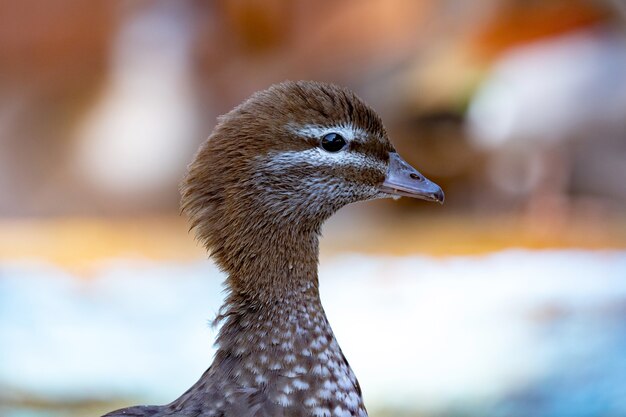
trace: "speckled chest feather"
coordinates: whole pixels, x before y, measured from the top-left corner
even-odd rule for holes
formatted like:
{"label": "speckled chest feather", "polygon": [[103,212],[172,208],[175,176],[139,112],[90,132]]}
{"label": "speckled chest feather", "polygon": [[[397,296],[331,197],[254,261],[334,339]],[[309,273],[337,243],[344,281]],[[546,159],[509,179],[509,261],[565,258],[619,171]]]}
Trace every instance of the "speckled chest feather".
{"label": "speckled chest feather", "polygon": [[184,395],[168,407],[170,414],[177,415],[191,409],[200,410],[199,416],[307,416],[330,417],[366,416],[358,383],[335,339],[319,301],[313,293],[290,297],[272,306],[266,306],[253,313],[230,315],[226,317],[220,340],[220,349],[212,366],[197,384]]}

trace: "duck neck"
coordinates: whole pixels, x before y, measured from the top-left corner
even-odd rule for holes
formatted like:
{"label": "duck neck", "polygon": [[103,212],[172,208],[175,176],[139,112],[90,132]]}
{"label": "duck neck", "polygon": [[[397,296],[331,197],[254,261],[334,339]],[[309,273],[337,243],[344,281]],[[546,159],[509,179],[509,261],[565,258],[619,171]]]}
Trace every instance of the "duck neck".
{"label": "duck neck", "polygon": [[245,240],[249,243],[238,250],[238,263],[228,271],[227,285],[232,294],[227,303],[233,303],[241,302],[256,305],[306,297],[309,302],[311,296],[318,296],[318,282],[317,271],[319,252],[319,236],[316,230],[308,231],[287,228],[274,230],[270,232],[260,231],[253,232],[253,237]]}
{"label": "duck neck", "polygon": [[[217,341],[219,350],[248,350],[259,345],[242,340],[253,334],[257,343],[271,342],[278,332],[293,337],[305,338],[310,335],[295,331],[311,320],[317,319],[327,321],[320,301],[317,271],[319,247],[317,233],[301,233],[288,229],[284,229],[265,234],[258,232],[254,234],[254,244],[239,254],[240,265],[229,272],[226,283],[229,293],[218,319],[223,322]],[[280,349],[270,349],[274,354]]]}
{"label": "duck neck", "polygon": [[317,274],[318,252],[318,233],[287,236],[275,233],[262,245],[254,246],[259,254],[249,253],[244,268],[230,272],[227,282],[230,292],[220,317],[223,323],[217,341],[218,351],[215,359],[220,368],[228,368],[226,373],[231,382],[239,386],[261,389],[270,402],[282,407],[306,407],[324,414],[326,410],[344,410],[347,416],[365,416],[359,385],[336,341],[320,301]]}

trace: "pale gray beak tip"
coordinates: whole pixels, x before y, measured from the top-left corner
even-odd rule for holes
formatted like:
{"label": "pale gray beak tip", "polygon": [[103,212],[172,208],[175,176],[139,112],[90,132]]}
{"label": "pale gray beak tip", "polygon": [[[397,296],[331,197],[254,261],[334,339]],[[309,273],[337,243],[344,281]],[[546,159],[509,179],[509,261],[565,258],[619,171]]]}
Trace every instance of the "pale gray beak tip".
{"label": "pale gray beak tip", "polygon": [[434,201],[438,202],[438,203],[443,205],[445,200],[445,195],[442,189],[440,187],[432,196]]}
{"label": "pale gray beak tip", "polygon": [[389,165],[385,180],[379,189],[384,192],[393,196],[403,196],[433,201],[443,204],[445,199],[444,191],[439,186],[428,179],[407,163],[394,151],[389,154],[390,159]]}

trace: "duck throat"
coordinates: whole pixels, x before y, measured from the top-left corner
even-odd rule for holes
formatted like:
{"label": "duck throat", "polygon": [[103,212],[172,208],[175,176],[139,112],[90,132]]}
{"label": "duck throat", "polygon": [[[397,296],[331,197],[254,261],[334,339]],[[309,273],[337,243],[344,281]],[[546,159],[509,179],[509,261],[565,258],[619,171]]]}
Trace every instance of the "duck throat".
{"label": "duck throat", "polygon": [[343,417],[367,415],[363,405],[360,387],[333,334],[319,297],[317,271],[317,235],[299,240],[300,248],[276,245],[270,246],[268,250],[271,256],[283,256],[280,262],[268,263],[264,257],[257,264],[251,263],[245,271],[248,277],[230,275],[227,281],[230,292],[220,318],[222,323],[217,342],[218,349],[212,369],[214,377],[222,380],[222,386],[233,386],[232,391],[255,392],[255,402],[270,415],[284,415],[276,409],[293,410],[294,414],[324,417],[336,416]]}

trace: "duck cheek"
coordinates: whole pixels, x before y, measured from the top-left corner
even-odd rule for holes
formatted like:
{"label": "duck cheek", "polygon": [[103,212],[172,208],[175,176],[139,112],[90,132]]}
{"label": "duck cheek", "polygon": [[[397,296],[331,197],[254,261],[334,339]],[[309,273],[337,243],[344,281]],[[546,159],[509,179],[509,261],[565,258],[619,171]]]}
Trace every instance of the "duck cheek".
{"label": "duck cheek", "polygon": [[378,187],[372,186],[369,186],[365,187],[361,194],[360,202],[361,201],[365,201],[379,199],[388,197],[385,193],[381,193]]}
{"label": "duck cheek", "polygon": [[331,178],[329,178],[329,186],[337,190],[335,198],[341,201],[344,205],[355,202],[374,199],[382,197],[378,186],[384,181],[385,175],[381,170],[375,169],[364,169],[361,167],[352,167],[341,171],[334,172]]}

